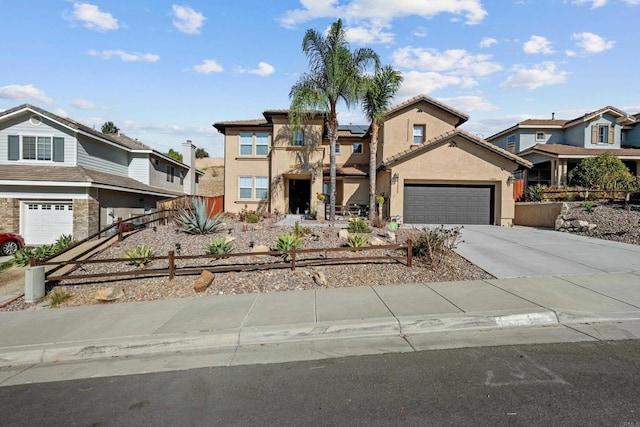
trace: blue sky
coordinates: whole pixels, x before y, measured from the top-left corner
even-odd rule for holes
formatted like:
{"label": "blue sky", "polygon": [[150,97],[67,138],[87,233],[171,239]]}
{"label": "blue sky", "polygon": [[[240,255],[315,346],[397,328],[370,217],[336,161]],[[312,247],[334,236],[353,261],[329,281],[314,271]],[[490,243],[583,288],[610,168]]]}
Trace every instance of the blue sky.
{"label": "blue sky", "polygon": [[[211,125],[217,121],[259,118],[263,110],[289,107],[288,91],[308,66],[300,45],[306,29],[326,30],[337,18],[343,18],[352,47],[371,46],[384,62],[401,71],[405,79],[394,104],[423,92],[465,112],[471,117],[462,129],[486,137],[527,118],[572,118],[611,104],[632,114],[640,111],[636,77],[639,66],[640,0],[279,0],[193,1],[186,3],[159,0],[145,1],[0,0],[3,65],[0,69],[0,110],[30,103],[97,128],[110,119],[125,133],[165,153],[188,139],[214,156],[222,156],[223,138]],[[359,110],[341,110],[340,123],[366,124]]]}

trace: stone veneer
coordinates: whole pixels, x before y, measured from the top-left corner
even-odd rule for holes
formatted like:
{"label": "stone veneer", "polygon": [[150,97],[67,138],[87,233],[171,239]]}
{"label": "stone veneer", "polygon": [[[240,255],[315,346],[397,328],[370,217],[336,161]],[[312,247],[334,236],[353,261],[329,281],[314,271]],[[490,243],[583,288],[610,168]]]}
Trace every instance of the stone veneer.
{"label": "stone veneer", "polygon": [[20,200],[13,198],[0,198],[0,232],[4,232],[19,233],[20,229]]}
{"label": "stone veneer", "polygon": [[73,202],[73,237],[78,240],[81,240],[99,231],[99,202],[92,198],[87,199],[75,199]]}

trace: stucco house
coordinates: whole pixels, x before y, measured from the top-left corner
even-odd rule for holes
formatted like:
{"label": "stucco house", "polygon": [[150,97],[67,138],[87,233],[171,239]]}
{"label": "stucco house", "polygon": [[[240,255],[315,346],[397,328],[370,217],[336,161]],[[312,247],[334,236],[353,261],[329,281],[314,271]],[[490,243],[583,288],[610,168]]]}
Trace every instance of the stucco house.
{"label": "stucco house", "polygon": [[153,211],[158,200],[185,194],[197,194],[197,171],[194,166],[195,148],[189,140],[183,144],[184,163],[173,159],[136,140],[123,135],[104,134],[68,118],[64,118],[37,107],[26,104],[0,112],[0,231],[21,233],[28,245],[49,244],[63,234],[71,234],[78,239],[87,237],[118,218]]}
{"label": "stucco house", "polygon": [[[430,223],[511,225],[514,215],[514,200],[511,186],[514,170],[531,166],[530,162],[457,128],[469,119],[467,115],[426,95],[419,95],[390,109],[381,130],[377,162],[377,193],[386,195],[384,210],[385,217],[400,216],[402,222],[417,224]],[[329,177],[329,143],[327,138],[325,117],[318,113],[304,123],[301,130],[293,132],[289,125],[287,110],[266,110],[261,119],[217,122],[213,126],[225,136],[225,212],[238,212],[244,209],[288,213],[304,213],[317,208],[317,193],[327,193]],[[368,173],[370,130],[369,125],[341,125],[336,150],[337,174],[336,205],[368,205]]]}
{"label": "stucco house", "polygon": [[547,120],[528,119],[486,138],[489,142],[529,160],[535,165],[526,172],[526,186],[540,184],[554,186],[566,186],[568,182],[568,174],[582,159],[606,152],[611,153],[622,160],[634,176],[640,174],[640,114],[632,115],[612,106],[608,106],[569,120],[552,118]]}

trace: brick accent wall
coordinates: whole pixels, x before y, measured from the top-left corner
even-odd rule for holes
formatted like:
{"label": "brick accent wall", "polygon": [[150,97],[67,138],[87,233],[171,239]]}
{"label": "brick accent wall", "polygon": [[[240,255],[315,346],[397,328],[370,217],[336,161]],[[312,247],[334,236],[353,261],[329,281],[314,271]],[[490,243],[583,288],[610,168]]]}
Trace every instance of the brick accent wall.
{"label": "brick accent wall", "polygon": [[19,233],[20,229],[20,203],[18,199],[12,198],[0,198],[0,231],[3,232]]}
{"label": "brick accent wall", "polygon": [[77,199],[73,201],[73,237],[78,240],[81,240],[99,231],[99,202],[92,198],[87,199]]}

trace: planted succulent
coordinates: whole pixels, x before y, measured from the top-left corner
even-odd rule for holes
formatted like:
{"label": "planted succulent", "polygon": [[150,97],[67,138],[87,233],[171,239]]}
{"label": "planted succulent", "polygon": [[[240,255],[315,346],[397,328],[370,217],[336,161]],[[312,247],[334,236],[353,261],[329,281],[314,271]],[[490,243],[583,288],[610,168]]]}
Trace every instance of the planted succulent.
{"label": "planted succulent", "polygon": [[355,234],[350,233],[348,237],[346,242],[349,247],[361,247],[368,246],[368,239],[366,235],[362,234]]}
{"label": "planted succulent", "polygon": [[232,241],[226,239],[221,237],[212,239],[211,243],[206,245],[206,253],[214,255],[221,255],[231,253],[232,249]]}
{"label": "planted succulent", "polygon": [[349,223],[347,229],[351,233],[370,233],[371,230],[364,219],[355,217],[349,219]]}
{"label": "planted succulent", "polygon": [[181,208],[178,213],[174,218],[178,227],[180,230],[190,234],[210,234],[216,231],[222,223],[222,218],[220,214],[211,215],[213,208],[208,211],[206,204],[202,199],[195,197],[191,198],[191,206],[185,208]]}
{"label": "planted succulent", "polygon": [[[277,237],[274,243],[274,250],[282,252],[290,252],[293,248],[298,249],[302,247],[303,239],[302,237],[299,237],[294,234],[282,234]],[[283,256],[284,260],[287,260],[288,254],[284,253]]]}
{"label": "planted succulent", "polygon": [[151,260],[149,259],[153,254],[153,248],[149,246],[145,245],[139,245],[139,246],[125,251],[125,258],[130,259],[129,264],[138,266],[145,265]]}

